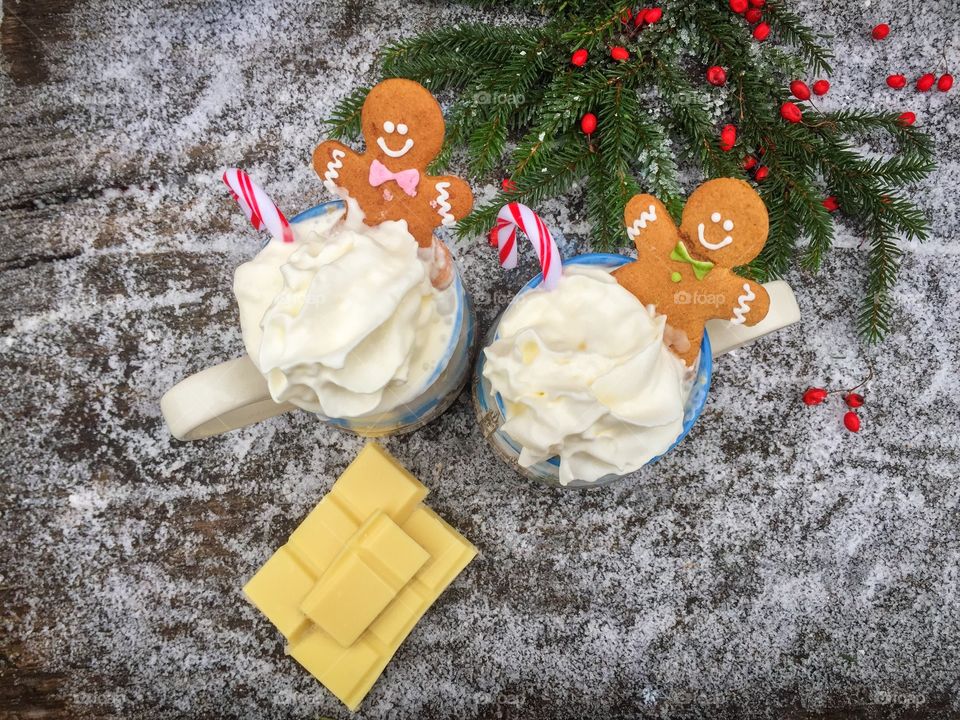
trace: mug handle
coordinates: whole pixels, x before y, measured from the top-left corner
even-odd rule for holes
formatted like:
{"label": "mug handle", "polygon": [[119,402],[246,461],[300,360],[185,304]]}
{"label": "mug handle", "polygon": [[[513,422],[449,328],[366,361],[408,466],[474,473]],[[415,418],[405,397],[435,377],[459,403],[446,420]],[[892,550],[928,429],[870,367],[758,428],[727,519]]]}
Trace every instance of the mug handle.
{"label": "mug handle", "polygon": [[753,342],[766,335],[798,322],[802,317],[793,291],[785,281],[778,280],[762,284],[770,296],[769,311],[765,318],[754,326],[734,325],[728,320],[715,319],[707,322],[706,326],[714,358]]}
{"label": "mug handle", "polygon": [[188,377],[167,391],[160,400],[161,410],[171,433],[177,439],[187,441],[200,439],[234,430],[297,409],[293,404],[275,402],[270,395],[266,381],[247,355],[206,369]]}

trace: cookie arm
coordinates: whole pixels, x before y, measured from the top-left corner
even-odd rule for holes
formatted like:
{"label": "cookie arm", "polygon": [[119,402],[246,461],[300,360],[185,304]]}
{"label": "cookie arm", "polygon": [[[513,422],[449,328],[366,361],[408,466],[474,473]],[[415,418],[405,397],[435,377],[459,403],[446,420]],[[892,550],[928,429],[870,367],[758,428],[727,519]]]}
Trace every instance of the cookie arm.
{"label": "cookie arm", "polygon": [[431,206],[437,214],[438,224],[445,227],[451,226],[471,212],[473,205],[473,196],[469,185],[461,179],[453,176],[429,177],[431,192]]}
{"label": "cookie arm", "polygon": [[317,146],[313,154],[313,163],[315,171],[324,183],[328,190],[335,193],[335,188],[344,185],[341,176],[345,164],[352,164],[360,159],[358,155],[344,145],[336,141],[325,141]]}
{"label": "cookie arm", "polygon": [[624,221],[627,235],[637,248],[639,258],[657,257],[661,254],[668,254],[679,239],[678,230],[665,205],[653,195],[641,194],[632,197],[625,207],[624,214]]}
{"label": "cookie arm", "polygon": [[723,316],[733,324],[756,325],[766,317],[770,306],[770,298],[765,288],[761,285],[731,273],[726,287],[729,288],[729,295],[730,301],[726,302],[728,313]]}

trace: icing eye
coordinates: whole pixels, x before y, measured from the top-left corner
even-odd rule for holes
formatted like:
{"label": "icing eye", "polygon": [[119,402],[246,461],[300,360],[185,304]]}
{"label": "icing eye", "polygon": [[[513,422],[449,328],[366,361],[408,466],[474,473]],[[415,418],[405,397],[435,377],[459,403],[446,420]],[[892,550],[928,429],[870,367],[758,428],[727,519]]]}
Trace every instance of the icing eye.
{"label": "icing eye", "polygon": [[401,123],[396,126],[396,130],[398,134],[402,136],[406,135],[408,131],[408,127],[405,124]]}
{"label": "icing eye", "polygon": [[723,229],[728,232],[732,231],[734,227],[734,225],[733,221],[728,219],[724,221],[723,225]]}
{"label": "icing eye", "polygon": [[718,212],[714,212],[711,216],[711,220],[715,223],[719,223],[722,217],[720,213]]}
{"label": "icing eye", "polygon": [[383,126],[385,132],[389,134],[393,133],[395,129],[394,123],[390,121],[386,121]]}
{"label": "icing eye", "polygon": [[729,244],[733,242],[733,240],[732,236],[727,236],[723,239],[724,244]]}

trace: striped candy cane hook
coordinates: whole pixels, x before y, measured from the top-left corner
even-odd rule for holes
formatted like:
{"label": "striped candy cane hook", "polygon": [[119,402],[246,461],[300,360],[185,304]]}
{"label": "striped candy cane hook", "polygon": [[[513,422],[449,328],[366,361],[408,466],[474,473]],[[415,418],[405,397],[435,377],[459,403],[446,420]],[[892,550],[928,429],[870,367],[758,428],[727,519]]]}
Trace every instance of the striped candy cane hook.
{"label": "striped candy cane hook", "polygon": [[254,228],[260,230],[265,227],[275,239],[288,243],[293,242],[293,234],[287,219],[267,194],[257,185],[252,181],[247,173],[240,169],[232,168],[224,172],[222,179]]}
{"label": "striped candy cane hook", "polygon": [[515,201],[504,206],[498,213],[496,225],[490,236],[496,236],[500,265],[506,269],[514,269],[517,263],[516,231],[521,230],[528,237],[539,259],[543,276],[542,286],[547,290],[552,290],[557,286],[562,272],[561,260],[558,248],[549,230],[541,218],[528,207]]}

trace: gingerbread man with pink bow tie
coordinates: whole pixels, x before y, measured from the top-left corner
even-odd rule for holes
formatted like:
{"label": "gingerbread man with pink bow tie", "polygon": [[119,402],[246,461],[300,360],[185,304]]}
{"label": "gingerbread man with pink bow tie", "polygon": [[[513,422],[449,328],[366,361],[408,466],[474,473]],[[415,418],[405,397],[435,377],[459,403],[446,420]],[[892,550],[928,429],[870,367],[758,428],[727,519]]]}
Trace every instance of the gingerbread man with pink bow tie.
{"label": "gingerbread man with pink bow tie", "polygon": [[337,141],[325,141],[316,148],[313,155],[314,168],[328,189],[335,193],[355,200],[364,215],[364,223],[372,227],[388,220],[406,222],[409,231],[425,254],[433,260],[434,273],[431,278],[435,286],[443,288],[452,280],[453,273],[448,249],[433,234],[439,226],[451,226],[470,212],[473,202],[472,192],[466,182],[454,176],[428,176],[425,169],[439,152],[443,143],[445,124],[440,106],[431,94],[418,83],[404,79],[388,79],[371,89],[361,110],[361,126],[366,145],[366,151],[359,155]]}

